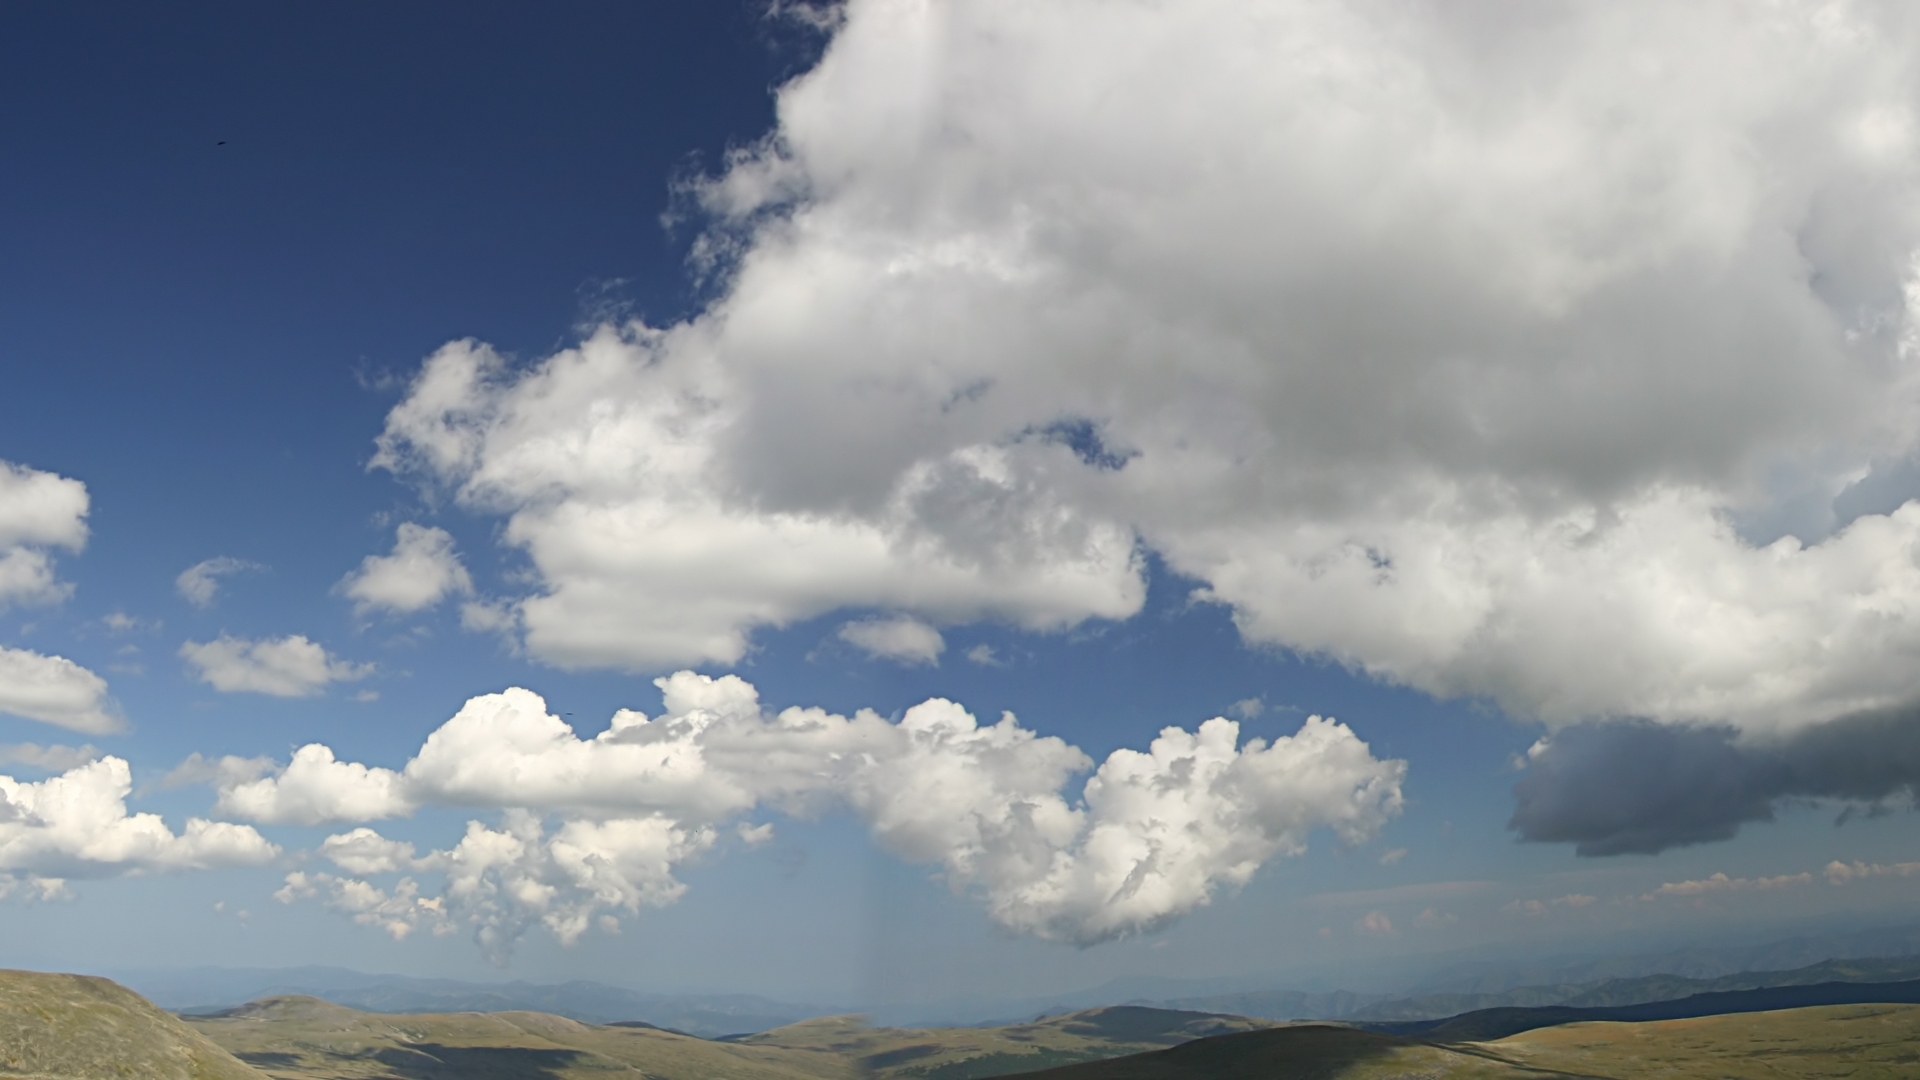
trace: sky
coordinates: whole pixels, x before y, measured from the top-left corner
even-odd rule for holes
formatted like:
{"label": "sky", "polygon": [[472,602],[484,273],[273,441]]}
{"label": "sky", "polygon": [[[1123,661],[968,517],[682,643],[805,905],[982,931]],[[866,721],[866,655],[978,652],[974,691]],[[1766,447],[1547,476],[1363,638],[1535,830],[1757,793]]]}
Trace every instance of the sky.
{"label": "sky", "polygon": [[1901,921],[1920,893],[1912,804],[1920,763],[1920,24],[1898,3],[1373,4],[656,0],[544,5],[11,5],[0,25],[0,583],[0,964],[70,970],[335,964],[377,972],[738,991],[841,1004],[1045,995],[1132,975],[1368,988],[1461,959],[1615,952]]}

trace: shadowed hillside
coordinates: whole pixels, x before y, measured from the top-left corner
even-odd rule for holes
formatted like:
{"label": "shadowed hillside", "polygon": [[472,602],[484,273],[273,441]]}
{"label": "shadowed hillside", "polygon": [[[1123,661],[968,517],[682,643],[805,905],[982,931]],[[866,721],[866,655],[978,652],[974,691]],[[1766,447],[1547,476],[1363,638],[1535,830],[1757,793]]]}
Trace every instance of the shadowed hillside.
{"label": "shadowed hillside", "polygon": [[1892,983],[1828,983],[1690,995],[1681,999],[1602,1008],[1547,1007],[1541,1008],[1502,1008],[1478,1010],[1437,1021],[1356,1025],[1374,1031],[1441,1042],[1493,1040],[1543,1027],[1583,1022],[1647,1022],[1729,1014],[1797,1009],[1831,1005],[1879,1003],[1920,1004],[1920,980]]}
{"label": "shadowed hillside", "polygon": [[140,996],[108,980],[94,977],[0,970],[0,1075],[32,1077],[36,1080],[100,1080],[124,1077],[134,1080],[264,1080],[261,1074]]}
{"label": "shadowed hillside", "polygon": [[1027,1080],[1384,1080],[1419,1076],[1425,1080],[1513,1080],[1550,1077],[1622,1080],[1657,1077],[1667,1080],[1905,1080],[1920,1074],[1920,1005],[1868,1004],[1714,1016],[1641,1023],[1580,1023],[1539,1029],[1497,1041],[1439,1044],[1334,1025],[1308,1025],[1205,1039],[1158,1052],[1035,1072]]}

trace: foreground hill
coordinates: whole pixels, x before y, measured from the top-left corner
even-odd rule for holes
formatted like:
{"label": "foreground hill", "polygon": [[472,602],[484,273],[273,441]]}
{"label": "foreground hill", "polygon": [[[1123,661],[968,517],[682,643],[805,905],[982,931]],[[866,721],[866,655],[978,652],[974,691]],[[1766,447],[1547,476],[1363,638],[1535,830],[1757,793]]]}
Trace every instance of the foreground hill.
{"label": "foreground hill", "polygon": [[1097,1009],[1002,1028],[910,1029],[870,1028],[855,1017],[821,1018],[749,1036],[710,1041],[641,1024],[590,1025],[547,1014],[524,1012],[387,1015],[360,1012],[311,997],[277,997],[212,1016],[187,1018],[195,1029],[276,1080],[465,1080],[582,1080],[640,1073],[654,1080],[836,1080],[860,1077],[971,1080],[1142,1052],[1210,1036],[1270,1027],[1262,1021],[1135,1007]]}
{"label": "foreground hill", "polygon": [[1543,1080],[1548,1077],[1625,1080],[1656,1076],[1667,1080],[1828,1080],[1892,1080],[1920,1075],[1920,1005],[1849,1005],[1640,1023],[1581,1023],[1539,1029],[1500,1040],[1442,1045],[1330,1024],[1305,1025],[1205,1039],[1152,1053],[1035,1072],[1027,1080],[1384,1080],[1416,1076],[1432,1080]]}
{"label": "foreground hill", "polygon": [[142,1080],[264,1080],[263,1075],[138,995],[104,978],[5,970],[0,972],[0,1076],[53,1080],[99,1080],[124,1077]]}

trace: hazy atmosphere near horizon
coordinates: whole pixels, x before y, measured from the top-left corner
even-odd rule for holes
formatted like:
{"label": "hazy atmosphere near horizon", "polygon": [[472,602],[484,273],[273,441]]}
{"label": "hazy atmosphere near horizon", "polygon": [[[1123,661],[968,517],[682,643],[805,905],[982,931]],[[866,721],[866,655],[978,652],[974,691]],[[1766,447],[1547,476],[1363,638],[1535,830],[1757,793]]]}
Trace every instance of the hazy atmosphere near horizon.
{"label": "hazy atmosphere near horizon", "polygon": [[1907,3],[1249,3],[1232,0],[604,0],[549,4],[22,4],[0,13],[0,966],[87,972],[322,964],[410,975],[746,992],[830,1004],[1036,997],[1141,974],[1366,990],[1448,962],[1751,941],[1911,921],[1920,879],[1920,235],[1920,10]]}

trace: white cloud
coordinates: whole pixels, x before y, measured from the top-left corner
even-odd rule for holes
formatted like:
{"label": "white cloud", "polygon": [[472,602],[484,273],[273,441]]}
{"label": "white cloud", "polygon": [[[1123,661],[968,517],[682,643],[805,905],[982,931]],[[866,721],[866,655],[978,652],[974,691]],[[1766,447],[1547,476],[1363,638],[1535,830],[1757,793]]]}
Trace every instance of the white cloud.
{"label": "white cloud", "polygon": [[279,851],[250,826],[194,818],[187,821],[184,831],[175,835],[158,816],[147,813],[129,814],[124,803],[131,790],[130,770],[124,759],[108,756],[39,782],[25,783],[0,775],[0,875],[28,874],[52,878],[97,877],[137,871],[202,869],[221,866],[258,865],[276,857]]}
{"label": "white cloud", "polygon": [[975,645],[967,651],[965,655],[970,662],[983,666],[994,667],[1004,666],[1004,661],[999,657],[991,646],[983,643]]}
{"label": "white cloud", "polygon": [[[1584,894],[1569,894],[1544,901],[1537,899],[1516,900],[1500,908],[1502,914],[1515,914],[1535,918],[1543,917],[1553,909],[1582,909],[1598,901],[1596,897]],[[1697,891],[1692,893],[1680,891],[1680,886],[1668,885],[1661,888],[1672,891],[1662,893],[1662,895],[1697,895]],[[1703,883],[1687,883],[1697,885]]]}
{"label": "white cloud", "polygon": [[370,828],[361,827],[344,834],[331,835],[322,842],[321,854],[347,873],[363,876],[393,872],[437,869],[444,860],[431,857],[425,859],[417,858],[412,844],[385,838]]}
{"label": "white cloud", "polygon": [[[1313,716],[1292,737],[1240,744],[1237,724],[1216,718],[1193,732],[1168,727],[1145,753],[1122,749],[1107,757],[1074,798],[1068,782],[1094,764],[1078,748],[1022,728],[1010,714],[986,727],[953,702],[934,698],[910,709],[894,724],[865,709],[850,717],[797,707],[769,716],[744,680],[682,672],[660,680],[666,712],[655,718],[623,709],[601,735],[582,740],[534,694],[521,688],[474,698],[430,736],[399,772],[337,762],[325,746],[307,746],[277,774],[214,776],[221,812],[263,821],[356,821],[404,814],[421,805],[494,806],[508,811],[503,831],[473,823],[459,846],[420,857],[364,828],[331,839],[323,850],[357,880],[379,872],[444,872],[446,906],[415,914],[469,925],[496,959],[536,923],[571,943],[600,912],[664,905],[681,894],[673,868],[708,851],[729,823],[748,844],[763,842],[772,831],[744,820],[762,808],[807,815],[841,807],[861,816],[883,848],[914,862],[935,865],[954,888],[979,897],[994,920],[1013,930],[1084,945],[1152,930],[1243,884],[1271,859],[1303,851],[1309,831],[1325,826],[1349,843],[1364,840],[1400,809],[1403,762],[1377,760],[1345,726]],[[351,894],[376,907],[385,902],[360,889]],[[562,819],[550,834],[541,817]]]}
{"label": "white cloud", "polygon": [[894,660],[903,664],[936,664],[945,647],[944,639],[937,629],[911,617],[895,617],[887,619],[868,619],[852,621],[841,625],[837,635],[840,639],[856,646],[874,657]]}
{"label": "white cloud", "polygon": [[271,824],[313,824],[346,820],[374,820],[411,813],[415,806],[402,792],[400,776],[389,770],[336,761],[329,747],[311,743],[297,750],[288,765],[269,776],[241,779],[245,774],[237,770],[213,779],[221,787],[216,812]]}
{"label": "white cloud", "polygon": [[197,678],[223,692],[252,692],[284,697],[308,696],[319,693],[331,682],[360,680],[373,672],[372,665],[354,664],[329,656],[321,646],[300,635],[254,641],[224,635],[208,643],[188,641],[181,646],[178,654],[193,667]]}
{"label": "white cloud", "polygon": [[[528,551],[545,589],[514,609],[528,649],[560,666],[650,668],[690,662],[732,663],[744,656],[751,628],[790,622],[853,605],[915,612],[945,621],[1000,617],[1034,628],[1063,627],[1093,616],[1124,616],[1138,609],[1143,595],[1139,558],[1128,529],[1088,518],[1014,465],[1022,447],[973,446],[916,466],[859,506],[747,505],[725,495],[727,462],[716,443],[740,418],[717,368],[667,357],[668,337],[608,330],[523,378],[509,379],[499,358],[483,346],[456,342],[437,353],[388,421],[374,465],[422,472],[457,485],[462,503],[511,510],[507,541]],[[608,409],[584,439],[573,432],[598,400]],[[950,520],[950,527],[930,528],[929,515]],[[697,348],[689,330],[672,339]]]}
{"label": "white cloud", "polygon": [[342,580],[337,588],[355,602],[355,611],[363,615],[378,609],[406,615],[434,605],[450,595],[472,594],[472,580],[455,552],[453,536],[444,530],[405,522],[398,527],[395,547],[389,556],[368,556],[358,569]]}
{"label": "white cloud", "polygon": [[1752,890],[1769,891],[1809,884],[1814,880],[1810,873],[1804,873],[1750,879],[1731,877],[1722,872],[1717,872],[1705,878],[1665,883],[1640,898],[1645,902],[1663,898],[1697,898],[1716,893]]}
{"label": "white cloud", "polygon": [[1389,937],[1397,937],[1398,933],[1389,917],[1379,910],[1373,910],[1355,921],[1354,928],[1357,933],[1370,936]]}
{"label": "white cloud", "polygon": [[1861,861],[1845,862],[1834,860],[1822,871],[1831,885],[1840,886],[1858,880],[1879,877],[1910,877],[1920,873],[1920,862],[1909,862],[1890,864],[1866,863]]}
{"label": "white cloud", "polygon": [[57,475],[0,460],[0,610],[12,604],[55,604],[69,596],[72,587],[57,581],[49,548],[61,548],[77,552],[83,548],[89,535],[85,520],[89,511],[89,497],[84,483]]}
{"label": "white cloud", "polygon": [[63,772],[79,767],[95,760],[101,755],[91,744],[78,747],[58,745],[41,746],[33,743],[22,744],[0,745],[0,765],[22,764],[52,771]]}
{"label": "white cloud", "polygon": [[259,564],[227,556],[217,556],[198,563],[179,574],[175,582],[178,593],[196,607],[208,608],[217,597],[220,578],[240,573],[264,569]]}
{"label": "white cloud", "polygon": [[282,888],[272,895],[282,904],[321,895],[328,909],[349,915],[356,923],[381,929],[396,941],[402,940],[424,923],[436,934],[450,932],[453,928],[446,918],[442,899],[420,897],[418,884],[411,878],[401,878],[389,892],[365,881],[319,872],[294,871],[287,875]]}
{"label": "white cloud", "polygon": [[123,730],[125,725],[103,679],[70,660],[26,650],[0,647],[0,712],[92,734],[107,734]]}
{"label": "white cloud", "polygon": [[1834,498],[1914,453],[1920,434],[1920,160],[1910,124],[1920,56],[1896,6],[1631,3],[1538,8],[1519,25],[1461,6],[1053,3],[909,4],[856,0],[818,67],[780,90],[778,131],[702,190],[730,286],[700,317],[665,328],[620,327],[517,373],[472,341],[437,352],[388,422],[375,463],[450,486],[465,506],[506,515],[505,540],[530,556],[538,590],[519,607],[527,649],[569,667],[737,661],[753,630],[851,606],[895,610],[942,624],[996,617],[1043,629],[1139,609],[1142,543],[1232,611],[1243,634],[1439,695],[1480,697],[1549,723],[1623,715],[1730,722],[1763,734],[1920,697],[1920,507],[1875,506],[1849,525]]}

